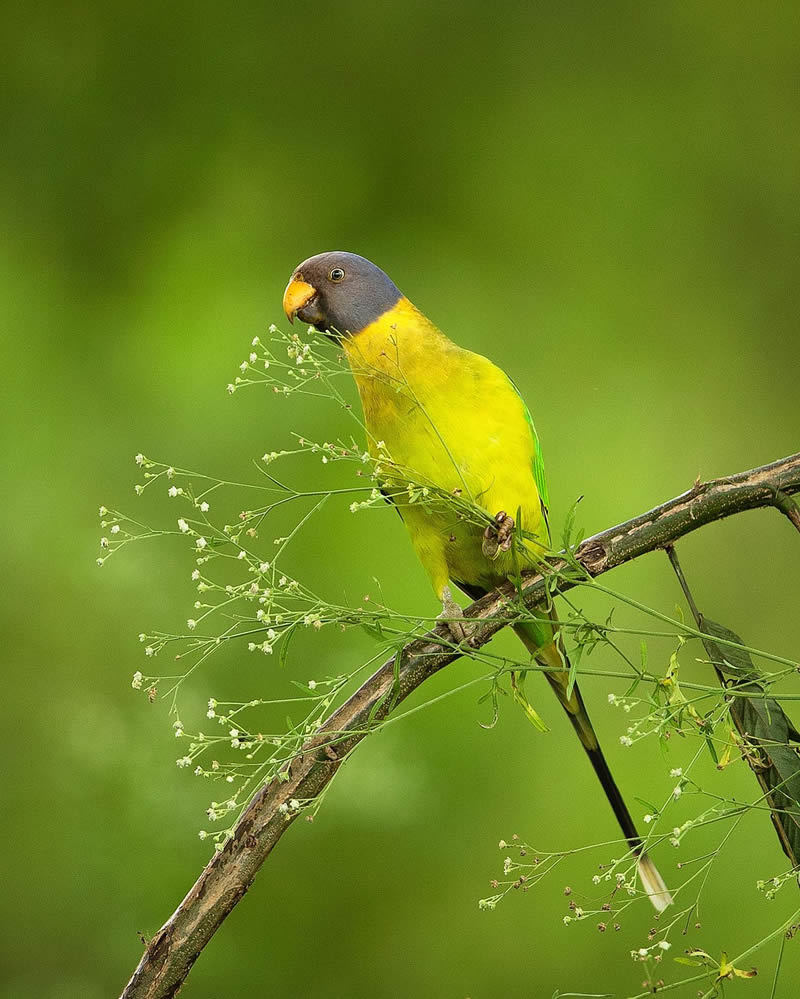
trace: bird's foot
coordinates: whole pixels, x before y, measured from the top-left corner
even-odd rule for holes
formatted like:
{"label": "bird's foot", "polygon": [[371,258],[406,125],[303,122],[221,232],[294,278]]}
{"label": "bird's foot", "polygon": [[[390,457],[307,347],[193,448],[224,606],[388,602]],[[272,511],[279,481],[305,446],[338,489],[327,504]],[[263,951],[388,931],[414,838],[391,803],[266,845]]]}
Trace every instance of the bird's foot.
{"label": "bird's foot", "polygon": [[462,608],[454,600],[449,586],[445,586],[442,592],[442,612],[438,617],[447,627],[456,643],[460,645],[467,640],[467,631],[462,621],[464,617]]}
{"label": "bird's foot", "polygon": [[483,554],[488,558],[493,560],[497,558],[500,552],[508,551],[512,543],[515,524],[514,519],[501,509],[495,516],[492,523],[485,529],[482,545]]}

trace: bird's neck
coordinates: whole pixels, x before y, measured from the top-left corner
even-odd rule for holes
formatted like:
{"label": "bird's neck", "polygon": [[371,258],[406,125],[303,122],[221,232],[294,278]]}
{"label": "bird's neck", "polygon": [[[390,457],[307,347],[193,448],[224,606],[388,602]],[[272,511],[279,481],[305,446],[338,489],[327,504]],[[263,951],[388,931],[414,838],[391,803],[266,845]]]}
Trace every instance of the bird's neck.
{"label": "bird's neck", "polygon": [[343,348],[357,382],[380,380],[391,383],[413,377],[420,365],[432,363],[437,351],[450,344],[445,335],[404,296],[391,308],[357,334],[343,340]]}

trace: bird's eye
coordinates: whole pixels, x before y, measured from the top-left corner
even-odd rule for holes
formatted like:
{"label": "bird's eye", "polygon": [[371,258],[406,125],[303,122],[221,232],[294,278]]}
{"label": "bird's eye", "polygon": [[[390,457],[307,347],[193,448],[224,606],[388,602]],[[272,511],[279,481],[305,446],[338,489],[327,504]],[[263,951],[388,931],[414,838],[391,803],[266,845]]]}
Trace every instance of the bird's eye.
{"label": "bird's eye", "polygon": [[329,273],[329,278],[332,282],[337,283],[343,280],[345,276],[345,272],[342,268],[338,267],[333,267]]}

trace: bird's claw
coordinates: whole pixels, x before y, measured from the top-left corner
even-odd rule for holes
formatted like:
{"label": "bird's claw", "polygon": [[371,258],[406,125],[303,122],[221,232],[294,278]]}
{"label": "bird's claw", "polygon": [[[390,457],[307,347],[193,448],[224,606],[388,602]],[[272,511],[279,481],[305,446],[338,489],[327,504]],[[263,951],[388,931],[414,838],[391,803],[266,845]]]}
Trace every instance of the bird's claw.
{"label": "bird's claw", "polygon": [[483,554],[488,558],[494,560],[502,552],[508,551],[512,544],[515,525],[514,519],[501,509],[495,516],[492,523],[485,530],[482,545]]}
{"label": "bird's claw", "polygon": [[455,642],[460,645],[466,641],[468,637],[466,628],[462,622],[464,616],[461,606],[454,601],[449,586],[446,586],[442,592],[442,611],[439,617],[446,625]]}

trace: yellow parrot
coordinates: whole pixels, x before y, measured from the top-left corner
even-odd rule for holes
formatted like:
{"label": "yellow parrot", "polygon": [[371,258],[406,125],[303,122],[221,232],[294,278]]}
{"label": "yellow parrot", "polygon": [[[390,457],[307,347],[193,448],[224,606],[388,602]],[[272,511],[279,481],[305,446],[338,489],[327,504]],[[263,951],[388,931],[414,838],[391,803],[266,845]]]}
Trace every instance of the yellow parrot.
{"label": "yellow parrot", "polygon": [[[417,554],[428,573],[456,640],[464,639],[460,608],[452,598],[451,581],[474,600],[535,563],[549,547],[548,498],[541,449],[528,408],[507,375],[487,358],[455,345],[401,293],[390,278],[366,258],[342,250],[313,255],[295,269],[284,294],[283,309],[291,322],[296,317],[340,341],[358,387],[371,456],[385,464],[384,477],[398,476],[391,492]],[[638,869],[643,888],[659,912],[673,901],[665,884],[647,853],[601,750],[578,685],[568,692],[569,664],[552,609],[538,621],[527,621],[514,629],[539,664],[568,715],[602,785],[626,839],[638,859]],[[403,476],[397,470],[404,470],[408,481],[431,484],[444,495],[462,497],[486,513],[486,529],[458,516],[446,504],[402,502]],[[522,699],[533,722],[541,721]]]}

